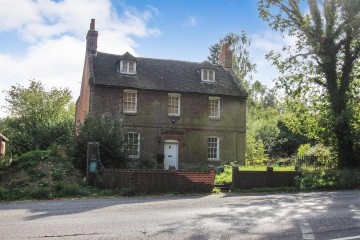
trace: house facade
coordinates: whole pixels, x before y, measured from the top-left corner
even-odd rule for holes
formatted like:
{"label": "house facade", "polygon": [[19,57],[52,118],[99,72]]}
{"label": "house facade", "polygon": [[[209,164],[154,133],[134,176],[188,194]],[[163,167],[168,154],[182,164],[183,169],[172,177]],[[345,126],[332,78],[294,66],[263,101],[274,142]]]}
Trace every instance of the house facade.
{"label": "house facade", "polygon": [[232,53],[225,44],[219,57],[220,63],[215,65],[206,61],[199,63],[193,62],[136,57],[127,52],[122,55],[110,54],[97,51],[98,33],[95,29],[95,20],[92,19],[87,36],[87,45],[80,96],[76,103],[76,123],[80,125],[88,114],[101,114],[115,118],[123,116],[123,127],[127,130],[129,145],[132,146],[129,156],[134,165],[144,162],[148,162],[162,166],[167,170],[171,165],[179,169],[211,165],[218,165],[235,161],[241,164],[245,163],[246,103],[247,94],[232,70]]}

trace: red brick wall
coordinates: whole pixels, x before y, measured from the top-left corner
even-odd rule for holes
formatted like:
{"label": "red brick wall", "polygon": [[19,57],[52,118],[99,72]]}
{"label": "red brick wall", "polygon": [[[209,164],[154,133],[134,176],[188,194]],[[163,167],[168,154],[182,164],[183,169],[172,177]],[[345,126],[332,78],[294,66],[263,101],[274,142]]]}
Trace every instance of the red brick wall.
{"label": "red brick wall", "polygon": [[168,171],[158,170],[128,170],[106,169],[102,169],[99,174],[102,176],[102,187],[109,188],[128,188],[133,187],[137,193],[153,193],[176,192],[184,193],[191,192],[209,192],[213,189],[215,176],[214,168],[210,168],[208,172],[183,172],[172,169]]}
{"label": "red brick wall", "polygon": [[295,180],[293,179],[297,176],[301,176],[301,173],[296,171],[284,171],[279,172],[267,171],[240,171],[234,167],[232,174],[232,189],[249,189],[253,188],[276,187],[290,187],[295,185]]}
{"label": "red brick wall", "polygon": [[90,91],[89,80],[90,77],[89,60],[91,57],[88,55],[86,55],[85,60],[82,79],[81,90],[79,98],[77,102],[76,103],[76,126],[78,126],[82,123],[84,122],[86,116],[89,112]]}

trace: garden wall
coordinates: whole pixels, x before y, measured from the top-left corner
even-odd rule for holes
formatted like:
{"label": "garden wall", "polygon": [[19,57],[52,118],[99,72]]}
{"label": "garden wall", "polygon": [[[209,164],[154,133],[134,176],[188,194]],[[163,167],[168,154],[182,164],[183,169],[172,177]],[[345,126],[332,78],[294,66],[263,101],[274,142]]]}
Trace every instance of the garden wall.
{"label": "garden wall", "polygon": [[212,166],[209,171],[203,172],[186,172],[178,171],[173,168],[169,170],[131,170],[109,169],[100,169],[98,174],[101,176],[101,186],[105,188],[134,188],[136,192],[147,193],[154,193],[177,192],[183,193],[194,192],[211,192],[214,186],[215,171]]}
{"label": "garden wall", "polygon": [[301,172],[297,171],[283,171],[273,172],[272,168],[265,171],[239,171],[239,167],[233,167],[232,172],[232,189],[242,189],[261,188],[270,187],[268,188],[279,187],[290,187],[295,186],[295,176],[301,176]]}

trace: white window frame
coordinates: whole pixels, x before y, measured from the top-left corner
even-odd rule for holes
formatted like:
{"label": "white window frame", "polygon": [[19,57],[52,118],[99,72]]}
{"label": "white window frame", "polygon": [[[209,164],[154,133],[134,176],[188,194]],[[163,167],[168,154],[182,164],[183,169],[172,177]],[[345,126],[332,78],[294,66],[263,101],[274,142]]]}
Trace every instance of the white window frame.
{"label": "white window frame", "polygon": [[[120,73],[124,74],[135,75],[136,75],[136,62],[133,61],[129,61],[123,60],[121,61],[120,62]],[[130,63],[132,63],[134,67],[132,73],[130,70]]]}
{"label": "white window frame", "polygon": [[[130,158],[131,158],[135,159],[140,157],[140,133],[136,132],[128,132],[127,135],[127,142],[128,144],[127,149],[128,153],[130,153],[130,147],[136,146],[137,145],[137,149],[136,150],[137,154],[130,154],[127,156]],[[130,142],[130,136],[129,136],[130,134],[135,135],[136,133],[137,137],[137,144],[136,144]],[[133,137],[132,139],[134,139]]]}
{"label": "white window frame", "polygon": [[[201,80],[207,82],[215,82],[215,71],[213,70],[205,69],[201,69]],[[212,78],[212,79],[209,78],[210,74],[211,71],[213,73]]]}
{"label": "white window frame", "polygon": [[[220,138],[218,137],[213,136],[209,136],[207,139],[207,150],[208,160],[219,160],[220,158]],[[214,142],[210,142],[210,140],[215,140],[216,138],[216,146],[210,146],[211,143],[215,143]],[[210,152],[211,149],[216,151],[213,152]],[[215,156],[213,155],[216,154]]]}
{"label": "white window frame", "polygon": [[[124,89],[126,90],[123,90],[123,113],[137,113],[137,90],[128,89]],[[131,102],[125,101],[126,98],[127,100],[127,94],[131,94],[131,95],[135,94],[135,100],[134,105],[135,103],[135,108],[134,110],[132,109],[129,110],[127,106],[126,107],[127,103],[133,103]]]}
{"label": "white window frame", "polygon": [[[173,93],[169,93],[168,96],[168,109],[167,107],[168,116],[180,116],[181,108],[181,94]],[[178,111],[176,112],[170,112],[170,99],[172,98],[176,98],[178,99],[177,103],[178,107]]]}
{"label": "white window frame", "polygon": [[[221,104],[220,97],[209,97],[209,118],[212,119],[220,119],[220,113],[221,109],[220,102]],[[213,102],[216,101],[217,103],[217,109],[214,109],[216,108],[212,106],[212,102]],[[216,110],[216,115],[212,115],[212,110],[213,108],[215,112]]]}

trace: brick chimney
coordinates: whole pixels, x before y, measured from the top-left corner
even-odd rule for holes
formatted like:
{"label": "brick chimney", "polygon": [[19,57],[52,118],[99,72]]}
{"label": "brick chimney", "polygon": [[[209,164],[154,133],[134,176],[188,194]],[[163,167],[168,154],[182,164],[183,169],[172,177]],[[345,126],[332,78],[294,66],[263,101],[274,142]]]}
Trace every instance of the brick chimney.
{"label": "brick chimney", "polygon": [[231,50],[229,49],[229,45],[228,43],[224,43],[222,47],[222,49],[219,55],[219,64],[220,64],[225,68],[232,68],[232,58],[233,54]]}
{"label": "brick chimney", "polygon": [[97,41],[98,33],[95,29],[95,19],[91,19],[90,28],[88,31],[86,39],[87,40],[86,44],[86,48],[90,53],[95,54],[97,51]]}

